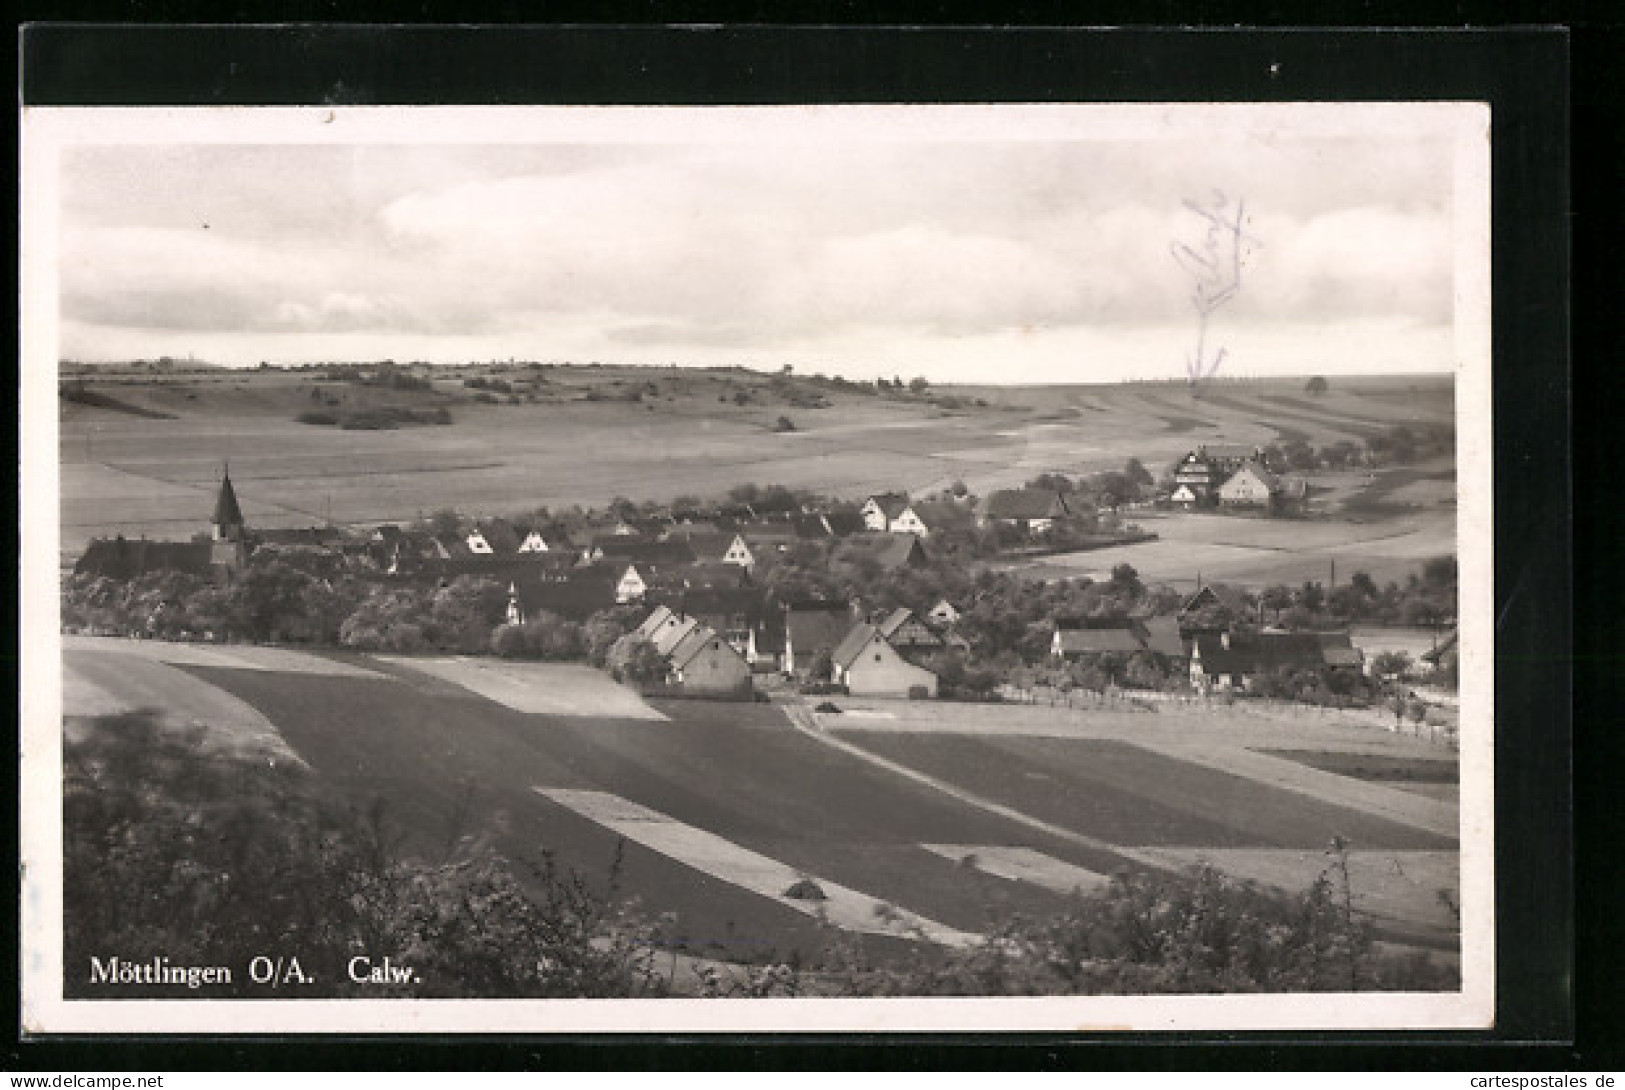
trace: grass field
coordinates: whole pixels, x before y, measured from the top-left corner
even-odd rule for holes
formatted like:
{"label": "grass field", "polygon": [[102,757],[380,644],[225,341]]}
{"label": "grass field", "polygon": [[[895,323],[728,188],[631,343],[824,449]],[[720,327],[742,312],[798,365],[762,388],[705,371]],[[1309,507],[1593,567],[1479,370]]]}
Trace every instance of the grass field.
{"label": "grass field", "polygon": [[[538,506],[601,506],[615,496],[666,501],[679,495],[719,495],[740,482],[778,483],[856,499],[876,490],[935,491],[961,479],[976,492],[1022,484],[1039,473],[1119,469],[1132,456],[1155,468],[1170,463],[1197,443],[1264,443],[1294,437],[1321,444],[1349,437],[1350,421],[1443,422],[1452,414],[1449,379],[1423,381],[1416,397],[1401,396],[1419,383],[1406,378],[1341,384],[1308,410],[1270,400],[1301,394],[1302,382],[1280,379],[1224,386],[1195,399],[1180,385],[952,388],[953,409],[920,397],[877,397],[800,384],[774,385],[774,377],[750,372],[675,372],[658,369],[577,368],[548,370],[533,402],[487,404],[471,401],[456,372],[419,394],[321,381],[311,374],[268,372],[88,379],[88,387],[158,418],[63,400],[60,444],[63,550],[75,555],[93,535],[186,537],[207,524],[221,462],[228,460],[250,525],[298,526],[326,520],[359,525],[405,520],[445,507],[489,515],[527,512]],[[449,408],[454,424],[352,432],[294,422],[314,395],[345,397],[343,408]],[[657,391],[636,402],[612,399],[647,382]],[[793,400],[814,394],[829,407],[798,407]],[[795,432],[774,432],[780,414],[795,421]]]}
{"label": "grass field", "polygon": [[1335,520],[1281,520],[1229,517],[1213,514],[1134,514],[1133,521],[1159,536],[1153,541],[1014,562],[999,562],[993,567],[1048,579],[1084,576],[1107,580],[1116,564],[1130,563],[1144,581],[1194,590],[1198,579],[1258,586],[1277,584],[1295,585],[1309,579],[1330,584],[1334,563],[1337,581],[1344,582],[1355,572],[1365,572],[1380,584],[1417,574],[1427,559],[1456,553],[1456,527],[1454,509],[1433,509],[1358,523]]}
{"label": "grass field", "polygon": [[[1240,853],[1237,874],[1261,860],[1295,876],[1332,835],[1348,838],[1360,851],[1454,855],[1453,841],[1410,813],[1453,811],[1445,804],[1251,749],[1306,749],[1415,758],[1420,742],[1329,724],[1307,727],[1247,717],[1227,726],[1180,715],[1081,716],[1052,709],[869,702],[868,710],[892,713],[839,724],[841,737],[1060,828],[1046,831],[794,731],[776,706],[654,700],[651,717],[606,712],[602,692],[575,667],[540,664],[502,673],[502,686],[398,658],[156,644],[82,638],[69,650],[70,685],[87,685],[71,708],[91,715],[105,704],[157,703],[172,714],[265,732],[307,763],[327,793],[359,810],[380,799],[409,852],[433,859],[468,835],[489,843],[525,871],[547,854],[604,887],[617,851],[623,852],[616,888],[654,914],[671,913],[667,939],[690,954],[745,960],[816,955],[832,938],[808,909],[770,887],[802,874],[831,885],[830,920],[877,957],[901,956],[911,945],[872,911],[881,902],[922,920],[933,942],[955,944],[1016,914],[1039,919],[1060,911],[1069,886],[1149,864],[1177,867],[1192,853]],[[1382,921],[1386,938],[1447,948],[1450,943],[1399,893],[1387,891]],[[525,685],[543,694],[535,706],[513,697]]]}

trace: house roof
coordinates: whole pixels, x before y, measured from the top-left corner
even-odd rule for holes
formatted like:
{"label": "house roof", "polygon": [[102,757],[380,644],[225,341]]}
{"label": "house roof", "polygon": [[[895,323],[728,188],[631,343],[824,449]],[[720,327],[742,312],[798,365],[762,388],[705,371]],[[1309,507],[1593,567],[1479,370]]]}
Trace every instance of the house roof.
{"label": "house roof", "polygon": [[661,605],[651,612],[635,630],[636,634],[645,638],[649,638],[664,624],[674,616],[674,612],[666,606]]}
{"label": "house roof", "polygon": [[1249,461],[1242,464],[1220,487],[1221,495],[1233,485],[1249,476],[1261,483],[1272,493],[1280,491],[1282,487],[1280,479],[1261,464]]}
{"label": "house roof", "polygon": [[717,560],[723,557],[732,546],[737,535],[731,532],[721,531],[698,531],[674,536],[667,540],[684,542],[698,560]]}
{"label": "house roof", "polygon": [[1220,583],[1206,583],[1183,603],[1179,611],[1181,616],[1201,608],[1210,601],[1235,614],[1246,616],[1250,611],[1240,590],[1228,584]]}
{"label": "house roof", "polygon": [[1089,627],[1058,627],[1056,631],[1056,641],[1062,653],[1085,654],[1118,652],[1131,653],[1145,649],[1141,639],[1126,621],[1109,626]]}
{"label": "house roof", "polygon": [[967,528],[974,524],[974,512],[965,505],[945,500],[911,502],[908,508],[912,510],[918,519],[930,529],[937,532],[958,528]]}
{"label": "house roof", "polygon": [[857,564],[866,557],[879,564],[883,570],[892,570],[923,561],[925,555],[916,536],[912,534],[881,531],[866,531],[850,535],[837,545],[831,558],[831,565],[844,566]]}
{"label": "house roof", "polygon": [[754,619],[762,614],[765,608],[763,595],[755,589],[739,587],[706,587],[686,589],[672,597],[674,607],[689,615],[704,617],[743,616]]}
{"label": "house roof", "polygon": [[149,572],[169,570],[199,576],[211,575],[212,545],[209,541],[185,542],[134,540],[117,537],[112,539],[93,539],[75,565],[75,573],[87,573],[117,580],[127,580]]}
{"label": "house roof", "polygon": [[697,656],[708,649],[714,649],[730,655],[737,654],[730,645],[708,626],[700,625],[690,631],[669,653],[670,662],[676,668],[680,669],[685,667]]}
{"label": "house roof", "polygon": [[694,550],[685,542],[677,540],[661,541],[648,541],[622,535],[608,535],[593,538],[593,550],[601,553],[603,559],[650,564],[678,565],[692,563],[697,559]]}
{"label": "house roof", "polygon": [[1047,490],[1033,489],[1005,489],[992,492],[983,500],[982,513],[983,518],[1017,520],[1050,519],[1067,515],[1069,510],[1066,500],[1058,493]]}
{"label": "house roof", "polygon": [[668,654],[692,632],[702,627],[696,618],[675,615],[669,620],[675,623],[668,623],[660,627],[649,637],[656,649],[663,655]]}
{"label": "house roof", "polygon": [[878,628],[872,624],[860,623],[851,628],[832,652],[832,662],[843,669],[848,668],[874,640],[882,639]]}
{"label": "house roof", "polygon": [[796,515],[792,517],[791,522],[797,537],[804,540],[815,540],[829,537],[833,535],[833,528],[826,522],[826,518],[823,514],[814,513]]}
{"label": "house roof", "polygon": [[908,494],[901,492],[884,492],[871,495],[865,505],[872,501],[889,519],[897,517],[909,504]]}
{"label": "house roof", "polygon": [[786,628],[780,619],[760,621],[752,627],[752,637],[757,652],[765,654],[777,654],[783,651],[785,644]]}
{"label": "house roof", "polygon": [[515,583],[518,600],[527,617],[545,611],[576,620],[583,620],[595,613],[613,608],[616,604],[613,583],[604,580],[572,578],[568,580],[547,582],[542,580]]}
{"label": "house roof", "polygon": [[906,623],[913,617],[912,611],[905,607],[899,607],[891,612],[877,627],[882,636],[889,639]]}
{"label": "house roof", "polygon": [[1246,646],[1235,646],[1224,648],[1221,635],[1204,633],[1196,636],[1192,642],[1192,656],[1199,659],[1205,673],[1235,675],[1256,673],[1259,667],[1259,659],[1254,648]]}
{"label": "house roof", "polygon": [[1156,654],[1174,658],[1183,657],[1187,652],[1179,631],[1177,618],[1171,615],[1146,618],[1138,622],[1146,649]]}
{"label": "house roof", "polygon": [[786,613],[785,625],[790,643],[798,655],[836,648],[850,628],[851,620],[849,609],[843,604],[832,608],[793,608]]}
{"label": "house roof", "polygon": [[305,528],[289,528],[261,529],[252,532],[251,539],[258,544],[285,546],[305,546],[321,548],[328,547],[343,538],[343,532],[335,527],[307,527]]}
{"label": "house roof", "polygon": [[516,552],[523,539],[516,532],[512,524],[502,519],[487,519],[476,522],[475,528],[491,547],[496,554],[510,554]]}

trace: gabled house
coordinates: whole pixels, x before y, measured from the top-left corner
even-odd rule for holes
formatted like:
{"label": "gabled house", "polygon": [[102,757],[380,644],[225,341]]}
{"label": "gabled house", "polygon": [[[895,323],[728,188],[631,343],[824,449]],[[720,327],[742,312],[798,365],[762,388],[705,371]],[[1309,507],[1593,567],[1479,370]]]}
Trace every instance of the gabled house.
{"label": "gabled house", "polygon": [[1051,528],[1056,520],[1068,517],[1072,512],[1065,497],[1060,493],[1046,490],[1022,488],[998,490],[991,493],[982,501],[978,513],[978,520],[982,525],[997,524],[1010,525],[1029,532],[1040,533]]}
{"label": "gabled house", "polygon": [[947,599],[941,599],[925,614],[928,620],[940,626],[950,626],[958,622],[961,615],[959,610]]}
{"label": "gabled house", "polygon": [[869,497],[859,510],[866,528],[872,531],[889,531],[892,522],[907,508],[909,501],[906,493],[889,492],[876,494]]}
{"label": "gabled house", "polygon": [[752,669],[734,646],[719,634],[705,625],[696,625],[667,651],[668,683],[686,694],[734,695],[746,693],[751,689]]}
{"label": "gabled house", "polygon": [[672,600],[672,606],[680,614],[693,617],[718,632],[742,654],[748,650],[752,631],[763,618],[765,607],[763,596],[757,591],[744,588],[711,588],[681,591]]}
{"label": "gabled house", "polygon": [[1282,482],[1259,462],[1245,462],[1219,486],[1217,493],[1219,502],[1226,506],[1267,506],[1283,492]]}
{"label": "gabled house", "polygon": [[937,695],[938,680],[935,674],[904,659],[882,634],[877,626],[865,623],[853,626],[832,652],[832,680],[847,687],[854,696],[909,696],[912,690],[923,689],[931,698]]}
{"label": "gabled house", "polygon": [[617,535],[602,535],[593,539],[590,547],[583,555],[584,562],[620,562],[673,567],[694,563],[697,558],[688,543],[678,540],[656,541]]}
{"label": "gabled house", "polygon": [[128,581],[151,572],[173,571],[207,579],[215,573],[212,565],[213,543],[207,540],[184,542],[127,539],[120,535],[110,539],[95,539],[89,542],[85,551],[75,564],[74,574],[90,574],[117,581]]}
{"label": "gabled house", "polygon": [[1359,672],[1363,666],[1363,654],[1354,647],[1347,633],[1266,632],[1256,633],[1200,633],[1192,639],[1189,667],[1191,684],[1199,690],[1250,688],[1260,674],[1287,669],[1326,669]]}
{"label": "gabled house", "polygon": [[916,501],[905,506],[890,522],[887,528],[891,533],[909,533],[924,539],[936,534],[957,530],[968,530],[974,527],[974,513],[964,506],[950,501]]}

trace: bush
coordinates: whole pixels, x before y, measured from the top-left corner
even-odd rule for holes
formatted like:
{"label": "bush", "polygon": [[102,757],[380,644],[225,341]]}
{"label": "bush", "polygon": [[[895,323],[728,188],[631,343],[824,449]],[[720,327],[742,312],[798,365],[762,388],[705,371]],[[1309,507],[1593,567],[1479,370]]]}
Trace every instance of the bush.
{"label": "bush", "polygon": [[330,426],[340,423],[337,415],[329,412],[313,410],[299,413],[296,418],[296,422],[309,425]]}
{"label": "bush", "polygon": [[930,691],[928,687],[924,685],[914,685],[909,687],[908,692],[908,699],[913,700],[923,700],[930,699]]}
{"label": "bush", "polygon": [[773,431],[781,433],[797,431],[796,425],[787,416],[781,415],[777,420],[774,426]]}

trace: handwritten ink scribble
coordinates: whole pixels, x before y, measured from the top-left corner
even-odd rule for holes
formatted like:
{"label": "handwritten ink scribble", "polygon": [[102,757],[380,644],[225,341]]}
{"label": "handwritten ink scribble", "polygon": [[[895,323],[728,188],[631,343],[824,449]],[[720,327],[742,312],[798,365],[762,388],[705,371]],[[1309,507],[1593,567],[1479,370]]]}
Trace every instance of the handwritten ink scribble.
{"label": "handwritten ink scribble", "polygon": [[1197,313],[1197,337],[1194,355],[1186,356],[1187,379],[1193,390],[1201,380],[1216,374],[1225,358],[1226,350],[1221,346],[1210,360],[1207,356],[1207,326],[1212,313],[1236,296],[1240,290],[1244,263],[1249,248],[1260,244],[1243,230],[1246,219],[1245,201],[1238,199],[1233,205],[1222,191],[1214,190],[1206,202],[1189,199],[1182,201],[1184,208],[1199,218],[1203,238],[1195,244],[1176,240],[1170,248],[1174,260],[1193,278],[1191,301]]}

